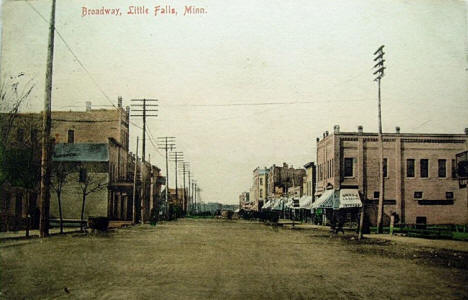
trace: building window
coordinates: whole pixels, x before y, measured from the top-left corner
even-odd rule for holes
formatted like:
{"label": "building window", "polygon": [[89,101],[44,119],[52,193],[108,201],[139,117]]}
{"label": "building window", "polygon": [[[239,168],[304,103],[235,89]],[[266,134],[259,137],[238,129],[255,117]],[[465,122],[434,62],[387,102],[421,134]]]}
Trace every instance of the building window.
{"label": "building window", "polygon": [[414,177],[415,175],[414,169],[415,165],[415,160],[413,159],[407,159],[407,177]]}
{"label": "building window", "polygon": [[375,191],[374,194],[374,198],[377,199],[379,198],[379,194],[381,194],[377,191]]}
{"label": "building window", "polygon": [[386,178],[387,176],[387,170],[388,160],[389,159],[385,158],[383,160],[383,177]]}
{"label": "building window", "polygon": [[82,183],[86,182],[87,178],[87,169],[83,168],[80,169],[79,178],[79,182],[83,182]]}
{"label": "building window", "polygon": [[414,192],[414,198],[419,199],[421,199],[423,195],[423,192],[419,191],[415,191],[417,192]]}
{"label": "building window", "polygon": [[457,170],[456,161],[457,160],[453,159],[451,161],[451,177],[453,178],[457,178]]}
{"label": "building window", "polygon": [[263,191],[264,190],[260,189],[260,193],[259,198],[262,199],[263,197]]}
{"label": "building window", "polygon": [[420,177],[423,178],[427,178],[428,176],[428,159],[421,159],[420,162]]}
{"label": "building window", "polygon": [[444,159],[439,159],[438,162],[438,176],[441,177],[446,177],[446,160]]}
{"label": "building window", "polygon": [[74,130],[70,130],[72,129],[68,130],[68,143],[74,143]]}
{"label": "building window", "polygon": [[344,161],[344,176],[347,177],[352,177],[353,175],[353,158],[345,158]]}
{"label": "building window", "polygon": [[260,185],[263,185],[263,179],[262,178],[258,179],[260,180]]}
{"label": "building window", "polygon": [[449,199],[453,199],[454,195],[453,192],[446,192],[446,198]]}

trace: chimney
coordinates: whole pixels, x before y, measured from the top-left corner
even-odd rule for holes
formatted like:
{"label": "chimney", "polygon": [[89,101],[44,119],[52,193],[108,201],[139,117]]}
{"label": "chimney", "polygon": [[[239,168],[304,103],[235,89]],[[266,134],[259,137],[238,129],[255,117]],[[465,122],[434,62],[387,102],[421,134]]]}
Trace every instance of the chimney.
{"label": "chimney", "polygon": [[340,131],[340,126],[338,125],[334,125],[334,134],[338,134]]}
{"label": "chimney", "polygon": [[118,96],[118,107],[121,108],[122,108],[122,96]]}
{"label": "chimney", "polygon": [[398,134],[400,134],[400,127],[398,126],[395,127],[395,132]]}
{"label": "chimney", "polygon": [[326,133],[324,131],[323,136],[324,139],[326,137]]}
{"label": "chimney", "polygon": [[468,134],[468,128],[465,128],[464,131],[467,136]]}
{"label": "chimney", "polygon": [[327,137],[329,134],[329,132],[327,131],[325,133]]}
{"label": "chimney", "polygon": [[361,134],[363,133],[363,127],[364,126],[360,125],[358,127],[358,133]]}
{"label": "chimney", "polygon": [[283,163],[283,168],[288,168],[288,164],[284,162]]}
{"label": "chimney", "polygon": [[319,137],[316,137],[316,141],[317,143],[321,140],[320,139]]}
{"label": "chimney", "polygon": [[92,105],[91,101],[86,101],[86,110],[87,112],[91,111],[92,107],[91,109]]}

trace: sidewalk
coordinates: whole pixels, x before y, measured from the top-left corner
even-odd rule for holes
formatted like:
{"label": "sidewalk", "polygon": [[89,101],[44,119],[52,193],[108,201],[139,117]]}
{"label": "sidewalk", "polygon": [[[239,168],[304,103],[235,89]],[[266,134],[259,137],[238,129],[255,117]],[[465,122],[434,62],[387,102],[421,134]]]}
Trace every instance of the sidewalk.
{"label": "sidewalk", "polygon": [[[426,247],[440,249],[444,249],[448,250],[457,251],[468,252],[468,242],[466,241],[451,240],[435,239],[430,239],[411,237],[402,236],[385,234],[366,234],[362,237],[370,239],[375,239],[388,240],[397,243],[411,245],[421,247]],[[314,230],[313,229],[317,230],[330,231],[330,227],[326,226],[309,224],[301,223],[303,224],[295,224],[294,229]],[[283,223],[283,228],[287,228],[292,229],[292,221]],[[345,232],[351,232],[345,228]]]}
{"label": "sidewalk", "polygon": [[[26,234],[26,230],[19,230],[21,231],[16,231],[0,232],[0,241],[6,240],[27,239]],[[62,230],[66,233],[80,232],[80,228],[76,227],[66,227]],[[36,230],[30,230],[29,234],[29,238],[38,238],[40,234],[39,230],[35,229]],[[49,230],[49,234],[51,235],[55,235],[60,234],[60,228],[50,228]]]}
{"label": "sidewalk", "polygon": [[393,242],[409,244],[422,247],[428,247],[432,248],[452,250],[457,251],[468,252],[468,242],[464,241],[450,240],[434,239],[430,239],[411,237],[399,236],[395,235],[383,234],[367,234],[363,237],[374,239],[381,239],[388,240]]}

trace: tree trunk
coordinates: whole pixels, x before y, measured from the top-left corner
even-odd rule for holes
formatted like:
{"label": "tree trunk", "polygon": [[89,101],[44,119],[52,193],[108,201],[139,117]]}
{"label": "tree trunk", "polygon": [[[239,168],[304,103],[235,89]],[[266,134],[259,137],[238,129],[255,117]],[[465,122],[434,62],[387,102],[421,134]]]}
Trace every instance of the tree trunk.
{"label": "tree trunk", "polygon": [[60,233],[63,234],[63,218],[61,202],[61,192],[57,192],[58,205],[59,211]]}
{"label": "tree trunk", "polygon": [[81,219],[81,223],[80,225],[83,232],[83,224],[82,226],[84,219],[84,214],[86,198],[86,194],[87,193],[83,192],[82,198],[82,202]]}

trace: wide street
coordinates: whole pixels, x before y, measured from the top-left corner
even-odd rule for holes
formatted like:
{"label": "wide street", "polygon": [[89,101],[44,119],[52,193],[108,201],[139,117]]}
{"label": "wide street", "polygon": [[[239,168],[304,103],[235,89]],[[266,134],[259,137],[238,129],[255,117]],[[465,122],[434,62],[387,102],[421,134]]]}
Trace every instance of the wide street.
{"label": "wide street", "polygon": [[399,299],[466,299],[468,295],[468,252],[443,250],[372,239],[359,242],[349,236],[334,236],[325,231],[316,229],[298,230],[269,226],[259,223],[240,220],[205,219],[181,219],[154,226],[148,225],[131,227],[98,234],[70,234],[43,239],[0,242],[1,298],[10,299],[36,298],[163,299]]}

